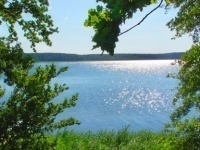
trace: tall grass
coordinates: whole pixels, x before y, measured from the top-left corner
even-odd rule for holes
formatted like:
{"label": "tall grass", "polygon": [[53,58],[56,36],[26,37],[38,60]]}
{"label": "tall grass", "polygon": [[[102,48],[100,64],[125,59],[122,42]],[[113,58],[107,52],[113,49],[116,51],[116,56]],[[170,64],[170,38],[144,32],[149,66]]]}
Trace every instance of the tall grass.
{"label": "tall grass", "polygon": [[65,131],[59,134],[58,135],[58,142],[57,149],[60,150],[169,150],[178,149],[178,147],[177,143],[179,143],[179,139],[174,135],[172,133],[168,133],[162,132],[156,133],[149,131],[146,130],[137,132],[132,132],[128,130],[128,127],[126,127],[121,130],[116,132],[114,131],[100,131],[96,133],[91,132],[81,133],[76,133],[72,131]]}

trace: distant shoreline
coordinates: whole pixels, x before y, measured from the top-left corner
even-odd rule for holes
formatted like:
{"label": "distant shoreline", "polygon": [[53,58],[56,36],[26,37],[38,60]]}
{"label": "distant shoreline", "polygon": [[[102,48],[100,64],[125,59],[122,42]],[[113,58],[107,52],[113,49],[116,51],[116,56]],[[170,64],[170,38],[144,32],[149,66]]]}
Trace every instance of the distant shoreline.
{"label": "distant shoreline", "polygon": [[34,58],[35,60],[40,61],[69,61],[73,62],[78,61],[117,61],[137,60],[162,60],[179,59],[182,57],[183,53],[184,52],[175,52],[171,53],[155,54],[116,54],[113,56],[111,56],[107,54],[99,55],[101,54],[92,54],[82,55],[74,54],[56,53],[27,53],[24,55],[28,55]]}

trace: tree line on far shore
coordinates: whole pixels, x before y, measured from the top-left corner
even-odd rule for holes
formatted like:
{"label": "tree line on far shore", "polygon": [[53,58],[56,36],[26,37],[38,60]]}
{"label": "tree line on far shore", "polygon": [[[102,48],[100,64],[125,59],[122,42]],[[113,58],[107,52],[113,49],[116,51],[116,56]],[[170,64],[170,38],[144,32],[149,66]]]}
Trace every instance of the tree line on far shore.
{"label": "tree line on far shore", "polygon": [[99,54],[94,54],[82,55],[74,54],[56,53],[26,53],[26,55],[29,55],[38,61],[102,61],[121,60],[163,60],[176,59],[180,59],[183,54],[182,52],[176,52],[172,53],[156,54],[115,54],[115,55],[111,57],[110,55],[106,54],[101,55]]}

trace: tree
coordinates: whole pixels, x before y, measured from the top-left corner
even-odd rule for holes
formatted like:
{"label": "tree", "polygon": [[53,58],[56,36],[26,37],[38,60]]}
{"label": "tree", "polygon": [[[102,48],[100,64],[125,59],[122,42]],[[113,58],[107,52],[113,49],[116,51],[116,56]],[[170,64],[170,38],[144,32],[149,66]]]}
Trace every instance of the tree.
{"label": "tree", "polygon": [[[175,74],[175,78],[179,79],[179,83],[177,87],[177,92],[175,98],[173,99],[173,103],[174,105],[179,104],[177,108],[175,110],[171,115],[171,117],[172,123],[166,125],[166,130],[174,132],[177,136],[181,137],[185,137],[180,141],[178,143],[178,147],[176,148],[183,149],[199,149],[200,141],[200,85],[200,44],[198,43],[193,45],[191,49],[185,53],[181,60],[179,61],[178,62],[181,67],[181,68],[176,76]],[[190,117],[186,116],[190,115]]]}
{"label": "tree", "polygon": [[171,30],[175,30],[176,32],[175,38],[176,37],[180,37],[185,34],[189,33],[192,37],[194,42],[195,43],[199,42],[200,23],[200,12],[199,7],[200,9],[200,4],[199,0],[191,0],[187,1],[181,0],[168,0],[168,4],[166,8],[167,8],[171,6],[175,8],[179,8],[179,12],[177,13],[177,17],[173,18],[170,22],[167,23],[167,25]]}
{"label": "tree", "polygon": [[[86,22],[83,24],[87,27],[93,27],[95,34],[92,38],[92,42],[96,43],[93,47],[93,49],[100,47],[103,52],[106,51],[111,55],[113,55],[116,44],[114,43],[118,42],[118,36],[119,36],[124,33],[120,33],[120,25],[126,21],[128,19],[132,18],[134,13],[138,10],[142,11],[144,9],[143,8],[156,3],[156,0],[142,0],[138,1],[130,0],[101,0],[97,0],[97,2],[103,2],[105,5],[105,7],[99,5],[95,8],[97,9],[90,9],[88,12],[88,19],[84,21]],[[160,4],[142,19],[136,26],[140,24],[146,17],[162,5],[163,0],[161,0]]]}
{"label": "tree", "polygon": [[[0,39],[0,74],[5,76],[4,79],[5,83],[13,87],[13,91],[8,99],[0,101],[0,149],[53,149],[56,143],[56,140],[48,140],[47,133],[55,131],[56,129],[60,129],[69,125],[80,124],[76,119],[72,118],[65,119],[55,123],[55,117],[66,109],[75,106],[75,102],[78,98],[77,94],[72,96],[70,99],[66,98],[60,103],[54,103],[53,99],[61,93],[69,88],[64,84],[62,85],[54,84],[52,87],[51,79],[56,77],[61,73],[67,70],[67,67],[57,69],[54,64],[44,67],[38,66],[33,73],[29,73],[32,68],[35,60],[28,56],[24,56],[24,51],[18,38],[19,28],[20,26],[25,36],[30,42],[31,47],[36,53],[36,43],[44,42],[51,47],[52,42],[49,38],[50,35],[58,31],[58,29],[54,27],[53,22],[50,15],[47,14],[49,4],[47,0],[0,0],[0,24],[1,26],[5,25],[7,28],[7,32],[2,32]],[[3,97],[6,91],[0,85],[0,97]]]}
{"label": "tree", "polygon": [[[200,144],[200,85],[200,45],[199,41],[200,23],[200,0],[166,0],[166,7],[167,11],[170,7],[179,8],[179,12],[178,12],[176,17],[167,23],[167,26],[172,30],[176,30],[175,38],[183,35],[188,33],[192,36],[194,43],[190,50],[187,51],[179,62],[181,68],[175,78],[179,79],[180,82],[177,87],[177,91],[176,96],[173,101],[174,104],[180,104],[171,115],[172,124],[167,125],[169,130],[171,126],[171,128],[176,132],[178,136],[182,137],[183,135],[184,140],[179,143],[178,148],[187,149],[198,149]],[[131,18],[138,8],[141,12],[143,7],[151,5],[152,3],[156,3],[158,1],[146,0],[137,1],[131,0],[114,0],[97,0],[97,2],[103,2],[105,7],[99,6],[95,9],[90,9],[88,13],[88,18],[85,22],[85,26],[91,26],[95,30],[95,34],[92,39],[96,44],[92,49],[100,47],[102,51],[106,51],[112,55],[114,54],[115,42],[118,42],[118,37],[123,33],[120,33],[119,25],[126,22],[124,20]],[[190,111],[195,111],[197,115],[193,115],[194,118],[186,119]],[[156,7],[140,21],[137,25],[138,25],[152,12],[159,7]],[[161,0],[158,6],[160,6],[163,1]],[[128,30],[124,32],[131,31]],[[131,29],[136,26],[133,26]]]}
{"label": "tree", "polygon": [[[178,103],[180,104],[171,115],[172,124],[167,125],[168,129],[173,128],[179,136],[184,136],[185,138],[178,144],[179,148],[186,149],[199,149],[200,141],[200,82],[200,43],[199,39],[200,25],[200,0],[191,0],[187,1],[181,0],[171,0],[169,4],[170,5],[176,8],[178,7],[179,11],[176,17],[169,22],[167,24],[170,29],[176,31],[175,37],[180,37],[185,34],[189,33],[192,36],[194,44],[184,55],[180,61],[178,62],[181,68],[175,78],[179,79],[179,83],[177,87],[177,92],[175,97],[173,100],[174,105]],[[192,116],[194,117],[187,118],[191,111],[195,112],[197,114]]]}

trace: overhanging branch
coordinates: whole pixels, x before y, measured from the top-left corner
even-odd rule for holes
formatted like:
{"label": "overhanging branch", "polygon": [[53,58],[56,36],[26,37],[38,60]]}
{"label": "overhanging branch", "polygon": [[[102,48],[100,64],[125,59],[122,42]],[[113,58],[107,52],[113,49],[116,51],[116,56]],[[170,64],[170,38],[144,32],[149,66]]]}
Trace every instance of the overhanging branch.
{"label": "overhanging branch", "polygon": [[127,32],[139,25],[152,13],[161,6],[164,0],[161,0],[161,1],[158,6],[151,11],[147,14],[145,16],[141,21],[127,30],[119,34],[119,36],[126,33]]}

